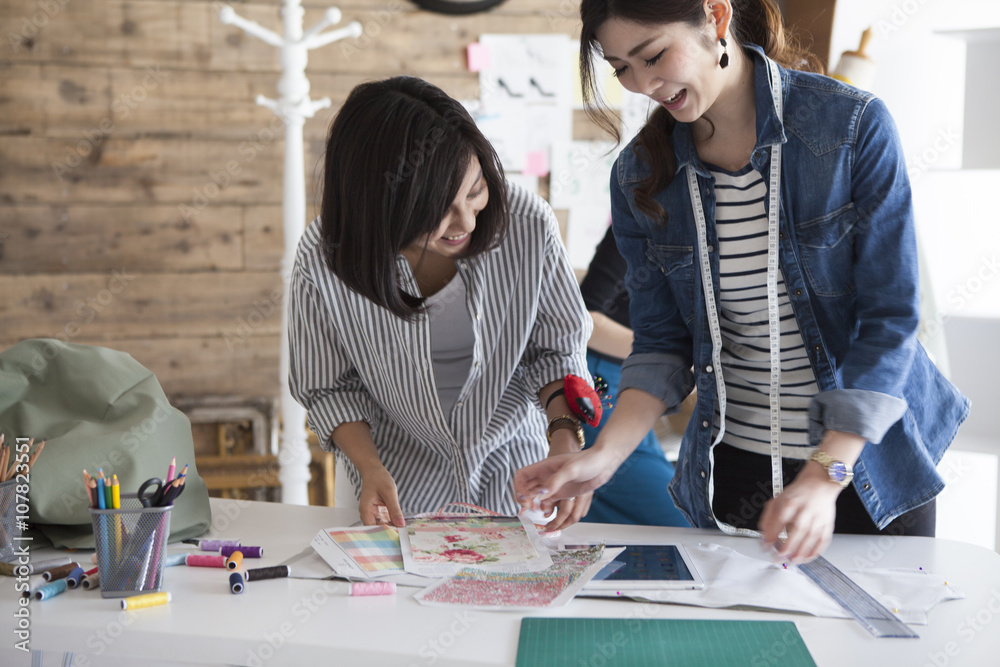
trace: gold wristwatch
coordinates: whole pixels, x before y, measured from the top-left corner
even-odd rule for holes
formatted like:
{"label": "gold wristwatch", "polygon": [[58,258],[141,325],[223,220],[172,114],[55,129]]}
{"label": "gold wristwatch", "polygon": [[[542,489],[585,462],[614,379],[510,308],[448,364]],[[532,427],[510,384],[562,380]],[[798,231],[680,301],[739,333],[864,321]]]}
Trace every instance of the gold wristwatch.
{"label": "gold wristwatch", "polygon": [[577,440],[582,450],[585,444],[585,436],[580,422],[575,418],[569,415],[560,415],[550,420],[547,429],[547,438],[551,445],[552,434],[557,430],[566,429],[574,431]]}
{"label": "gold wristwatch", "polygon": [[817,449],[810,458],[810,460],[817,462],[825,469],[831,482],[838,484],[842,489],[850,484],[854,475],[852,468],[846,464],[840,461],[835,459],[827,453]]}

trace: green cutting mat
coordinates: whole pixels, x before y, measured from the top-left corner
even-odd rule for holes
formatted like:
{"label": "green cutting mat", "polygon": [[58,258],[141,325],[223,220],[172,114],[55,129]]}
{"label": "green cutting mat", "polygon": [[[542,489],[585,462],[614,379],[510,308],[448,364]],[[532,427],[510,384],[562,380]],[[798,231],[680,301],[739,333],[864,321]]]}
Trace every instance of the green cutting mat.
{"label": "green cutting mat", "polygon": [[794,623],[786,621],[721,621],[699,620],[593,618],[523,618],[521,624],[516,667],[650,667],[664,665],[691,667],[773,667],[816,667]]}

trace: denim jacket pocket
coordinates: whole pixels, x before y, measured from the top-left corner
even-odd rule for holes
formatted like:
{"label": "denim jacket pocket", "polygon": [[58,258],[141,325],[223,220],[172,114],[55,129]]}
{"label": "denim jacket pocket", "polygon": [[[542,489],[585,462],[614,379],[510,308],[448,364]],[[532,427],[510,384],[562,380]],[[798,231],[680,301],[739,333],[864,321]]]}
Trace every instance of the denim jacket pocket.
{"label": "denim jacket pocket", "polygon": [[657,244],[647,240],[646,256],[651,263],[659,268],[661,272],[666,278],[677,305],[686,322],[690,323],[694,318],[694,250],[693,246],[674,246]]}
{"label": "denim jacket pocket", "polygon": [[801,254],[804,272],[815,295],[833,297],[850,294],[855,291],[854,278],[851,272],[843,269],[853,265],[853,239],[856,233],[859,217],[852,202],[826,215],[796,225],[796,233]]}

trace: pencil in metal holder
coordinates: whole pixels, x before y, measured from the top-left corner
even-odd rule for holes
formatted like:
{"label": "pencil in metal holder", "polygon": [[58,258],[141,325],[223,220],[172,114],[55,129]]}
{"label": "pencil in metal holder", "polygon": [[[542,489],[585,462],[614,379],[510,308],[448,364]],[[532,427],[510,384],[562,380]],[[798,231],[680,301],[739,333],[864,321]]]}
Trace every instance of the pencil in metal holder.
{"label": "pencil in metal holder", "polygon": [[[21,535],[23,523],[27,517],[27,504],[25,500],[18,501],[17,492],[17,480],[16,478],[0,484],[0,561],[14,561],[16,544]],[[28,486],[22,482],[22,492]],[[17,505],[21,505],[20,510]]]}
{"label": "pencil in metal holder", "polygon": [[171,506],[144,508],[135,494],[121,494],[121,509],[90,509],[94,532],[101,593],[104,598],[126,597],[139,594],[159,591],[162,587],[165,556],[170,526]]}

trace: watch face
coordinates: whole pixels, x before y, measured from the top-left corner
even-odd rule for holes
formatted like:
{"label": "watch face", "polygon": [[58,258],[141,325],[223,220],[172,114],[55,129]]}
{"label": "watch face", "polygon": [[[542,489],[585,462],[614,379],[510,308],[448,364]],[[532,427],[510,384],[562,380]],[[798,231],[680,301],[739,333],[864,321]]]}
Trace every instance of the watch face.
{"label": "watch face", "polygon": [[829,476],[835,481],[842,484],[847,478],[847,468],[845,464],[839,461],[835,461],[828,467]]}

